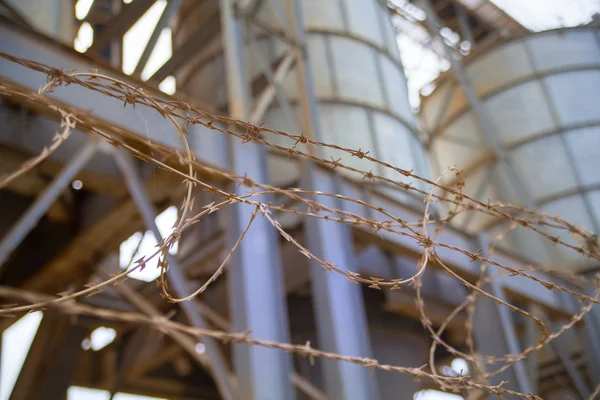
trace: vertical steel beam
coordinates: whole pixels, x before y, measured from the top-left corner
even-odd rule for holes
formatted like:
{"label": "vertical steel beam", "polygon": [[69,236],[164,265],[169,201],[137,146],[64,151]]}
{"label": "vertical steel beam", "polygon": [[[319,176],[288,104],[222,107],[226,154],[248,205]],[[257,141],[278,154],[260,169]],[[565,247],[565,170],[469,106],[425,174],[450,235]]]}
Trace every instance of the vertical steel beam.
{"label": "vertical steel beam", "polygon": [[[317,321],[317,331],[320,347],[326,350],[346,355],[365,357],[371,357],[372,352],[364,303],[360,286],[349,282],[337,275],[326,271],[319,263],[312,261],[311,266],[312,289],[314,308]],[[305,223],[306,237],[309,249],[319,258],[330,261],[344,269],[353,270],[357,267],[350,229],[346,225],[320,219],[308,218]],[[333,399],[377,399],[379,396],[374,377],[365,367],[339,361],[323,360],[325,384],[328,396]],[[309,62],[305,47],[295,49],[299,92],[305,132],[314,138],[321,139],[318,109]],[[304,187],[328,193],[339,193],[335,175],[317,169],[310,163],[306,163],[303,172]],[[301,7],[298,0],[291,0],[290,12],[293,17],[295,41],[303,46],[306,44]],[[341,208],[335,198],[324,197],[317,200],[328,207]]]}
{"label": "vertical steel beam", "polygon": [[[521,348],[515,327],[515,323],[510,311],[507,307],[494,302],[494,304],[500,317],[501,329],[508,351],[513,354],[518,354],[521,352]],[[532,393],[532,387],[523,361],[519,361],[513,365],[516,376],[518,385],[521,392],[526,393]],[[490,293],[501,300],[508,302],[503,289],[499,283],[492,281],[490,284]]]}
{"label": "vertical steel beam", "polygon": [[[583,377],[575,365],[569,353],[565,338],[566,332],[565,333],[551,342],[551,346],[563,364],[575,387],[583,399],[589,398],[590,392]],[[552,323],[550,326],[554,332],[560,329],[560,325],[556,323]]]}
{"label": "vertical steel beam", "polygon": [[[125,150],[113,150],[114,158],[125,180],[130,193],[140,212],[146,228],[152,232],[158,243],[163,239],[155,221],[157,214],[147,194],[131,157]],[[232,400],[236,398],[235,393],[229,378],[229,373],[226,361],[220,350],[219,346],[214,339],[202,338],[206,348],[206,353],[211,361],[212,373],[221,394],[226,400]],[[170,286],[178,297],[184,297],[190,294],[188,283],[175,257],[168,253],[167,258],[169,266],[167,273]],[[203,329],[209,329],[208,325],[191,300],[180,304],[190,323],[195,327]]]}
{"label": "vertical steel beam", "polygon": [[[481,296],[476,303],[474,318],[474,327],[473,332],[479,352],[485,355],[500,357],[510,354],[520,354],[521,348],[515,328],[514,320],[511,315],[511,311],[505,306],[497,303],[489,298]],[[525,361],[519,361],[506,371],[493,378],[491,384],[498,384],[503,380],[509,381],[507,387],[524,393],[533,393],[533,388],[529,381]],[[508,303],[502,287],[498,282],[492,280],[484,289],[497,298]],[[488,244],[484,234],[479,234],[478,239],[482,256],[487,257]]]}
{"label": "vertical steel beam", "polygon": [[[591,383],[594,386],[600,383],[600,305],[595,304],[590,311],[584,315],[582,327],[576,327],[583,338],[585,351],[584,355],[590,375],[593,379]],[[582,305],[576,298],[565,293],[559,293],[562,302],[567,306],[572,306],[578,313]],[[584,289],[584,293],[592,298],[595,297],[595,288],[592,284]]]}
{"label": "vertical steel beam", "polygon": [[[592,376],[596,377],[594,384],[600,384],[600,304],[594,304],[591,310],[583,317],[584,324],[583,328],[586,340],[586,356],[588,365]],[[596,287],[589,285],[586,289],[586,294],[591,297],[596,297]],[[600,282],[597,279],[596,282]]]}
{"label": "vertical steel beam", "polygon": [[[312,260],[311,269],[312,293],[319,345],[324,350],[346,355],[362,357],[372,357],[372,352],[365,307],[361,287],[344,279],[338,275],[326,270],[318,263]],[[350,230],[346,225],[336,222],[313,218],[308,218],[305,223],[306,241],[311,252],[322,260],[328,260],[343,270],[356,271],[356,257]],[[329,398],[375,399],[379,397],[373,374],[364,367],[340,361],[324,360],[325,387]],[[309,163],[303,172],[304,187],[327,193],[339,193],[335,177],[324,171],[319,171]],[[317,200],[328,208],[341,208],[336,198],[322,197]]]}
{"label": "vertical steel beam", "polygon": [[[529,377],[532,393],[538,393],[539,387],[538,388],[539,372],[539,352],[535,352],[529,356],[526,361],[527,376]],[[536,322],[531,318],[525,318],[525,337],[524,346],[526,347],[535,346],[541,337],[540,329]],[[537,311],[539,307],[536,303],[530,303],[528,306],[528,312],[537,317],[539,316]]]}
{"label": "vertical steel beam", "polygon": [[97,146],[96,142],[92,141],[88,141],[85,145],[69,162],[59,174],[37,198],[3,239],[0,245],[0,275],[2,272],[2,267],[10,255],[19,245],[27,235],[31,232],[48,209],[60,195],[63,189],[70,184],[73,179],[91,158],[95,153]]}
{"label": "vertical steel beam", "polygon": [[[259,217],[254,222],[234,254],[228,278],[231,319],[234,331],[251,330],[254,337],[277,341],[289,341],[286,300],[283,281],[278,234],[265,218]],[[295,395],[290,378],[293,363],[290,355],[280,350],[248,346],[244,344],[234,344],[234,362],[241,390],[248,399],[294,399]],[[234,0],[220,0],[220,10],[223,44],[225,55],[229,111],[231,117],[246,121],[250,118],[250,106],[248,82],[246,75],[245,58],[240,21],[234,15]],[[256,182],[269,182],[266,152],[264,148],[253,142],[243,144],[239,139],[230,136],[231,162],[234,172],[239,176],[247,175]],[[240,203],[232,205],[228,233],[232,244],[239,238],[254,211],[252,206]],[[268,202],[269,198],[261,198],[261,201]]]}
{"label": "vertical steel beam", "polygon": [[[560,336],[553,340],[550,345],[564,366],[576,389],[582,398],[586,399],[590,396],[590,392],[584,379],[573,361],[569,352],[568,343],[569,342],[576,339],[572,332],[565,332]],[[541,319],[549,327],[552,332],[555,332],[559,330],[561,326],[558,322],[552,322],[549,318],[544,310],[539,306],[532,303],[529,307],[531,314]]]}

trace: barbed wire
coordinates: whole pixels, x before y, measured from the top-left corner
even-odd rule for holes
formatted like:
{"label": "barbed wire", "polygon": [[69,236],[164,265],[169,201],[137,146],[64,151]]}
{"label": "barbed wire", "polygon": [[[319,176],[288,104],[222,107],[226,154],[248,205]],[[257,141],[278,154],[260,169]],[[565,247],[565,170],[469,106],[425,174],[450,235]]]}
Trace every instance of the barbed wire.
{"label": "barbed wire", "polygon": [[[66,71],[0,52],[0,57],[47,75],[47,84],[36,93],[0,78],[0,94],[52,110],[60,117],[62,132],[57,133],[49,147],[8,175],[0,178],[0,188],[39,165],[66,141],[76,126],[91,135],[181,178],[186,189],[179,216],[170,235],[158,243],[155,251],[134,261],[133,266],[101,282],[88,284],[86,288],[62,293],[57,297],[47,297],[10,288],[0,288],[0,296],[31,303],[26,305],[4,305],[0,310],[0,316],[9,316],[50,307],[66,313],[85,313],[135,323],[149,324],[158,329],[174,329],[188,334],[275,348],[303,355],[348,361],[373,369],[400,372],[431,379],[444,390],[481,389],[497,395],[509,394],[529,399],[538,399],[536,395],[514,392],[504,388],[505,382],[495,386],[487,383],[492,378],[544,347],[575,325],[600,301],[598,289],[592,297],[583,292],[586,285],[600,289],[599,281],[537,265],[516,268],[491,259],[495,247],[509,231],[519,227],[534,232],[557,246],[562,246],[600,263],[598,237],[558,217],[512,205],[492,202],[484,203],[463,194],[464,183],[460,171],[452,166],[445,172],[457,176],[453,187],[442,185],[440,177],[434,181],[377,159],[367,152],[318,141],[301,134],[295,135],[204,111],[182,101],[157,97],[118,79],[91,71]],[[94,295],[109,285],[117,284],[135,271],[143,269],[156,257],[160,274],[157,282],[162,297],[172,303],[188,301],[203,293],[225,270],[232,256],[256,218],[264,218],[278,233],[308,259],[356,284],[365,284],[371,288],[397,290],[408,283],[416,288],[416,303],[422,323],[432,339],[428,366],[429,370],[382,365],[375,360],[344,356],[313,349],[309,344],[303,346],[259,340],[244,334],[194,329],[170,321],[153,319],[139,314],[116,315],[109,310],[91,308],[76,302],[79,297]],[[241,176],[204,165],[196,160],[188,139],[189,125],[200,125],[213,131],[236,137],[244,143],[255,142],[276,154],[305,163],[309,162],[330,170],[343,170],[370,182],[377,182],[417,196],[423,200],[423,219],[407,222],[384,208],[339,194],[299,188],[281,188],[255,181],[247,175]],[[368,229],[373,233],[385,232],[410,238],[422,249],[415,274],[408,278],[383,279],[348,270],[314,254],[283,228],[276,215],[283,214],[325,220]],[[166,271],[169,266],[167,255],[187,229],[211,214],[240,203],[255,207],[251,217],[238,239],[210,278],[189,296],[176,298],[170,295]],[[47,95],[71,84],[123,101],[124,107],[146,107],[158,113],[174,126],[182,143],[183,152],[171,149],[100,120],[92,114],[66,105]],[[486,297],[497,304],[534,321],[543,335],[538,342],[519,353],[496,357],[476,355],[473,337],[473,317],[476,299],[481,296]],[[518,276],[537,282],[547,290],[564,292],[576,297],[584,306],[556,331],[551,333],[542,319],[484,290],[485,286],[501,275]],[[486,252],[466,250],[437,240],[441,232],[459,215],[472,212],[479,213],[509,221],[508,228],[496,236]],[[461,304],[452,311],[437,330],[427,315],[421,290],[424,273],[430,265],[458,281],[471,292]],[[401,178],[418,180],[429,186],[427,190],[344,164],[341,158],[328,160],[317,155],[317,148],[327,148],[369,161],[381,168],[395,171]],[[475,375],[456,378],[439,375],[433,355],[438,345],[475,365]],[[473,283],[454,271],[438,254],[438,249],[447,249],[461,254],[480,264],[480,278]],[[465,325],[467,352],[459,351],[440,337],[454,317],[466,311],[467,316]],[[372,211],[383,220],[324,205],[317,199],[326,197],[353,203]],[[250,193],[239,195],[199,177],[206,174],[249,189]],[[196,187],[222,198],[201,207],[202,211],[193,213]],[[565,232],[585,243],[579,247],[546,232],[548,228]],[[431,205],[444,202],[451,207],[446,216],[431,218]],[[265,195],[277,195],[287,199],[288,203],[265,203],[255,199]],[[294,143],[288,146],[272,143],[267,139],[271,135],[283,137]],[[493,372],[483,372],[479,364],[504,364]],[[488,266],[500,268],[492,277],[487,272]],[[543,271],[545,278],[533,275]],[[431,235],[428,227],[436,227]],[[151,149],[145,152],[138,148]]]}

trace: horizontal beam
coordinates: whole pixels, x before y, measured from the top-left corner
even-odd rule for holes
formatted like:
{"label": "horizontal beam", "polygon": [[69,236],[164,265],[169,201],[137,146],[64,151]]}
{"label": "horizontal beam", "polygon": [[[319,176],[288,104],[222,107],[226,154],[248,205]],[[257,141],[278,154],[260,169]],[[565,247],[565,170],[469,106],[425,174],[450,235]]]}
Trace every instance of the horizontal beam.
{"label": "horizontal beam", "polygon": [[[74,85],[57,89],[49,96],[67,105],[82,110],[93,110],[93,116],[136,135],[142,140],[146,140],[179,150],[184,150],[183,144],[175,127],[152,109],[138,105],[135,110],[124,108],[123,101]],[[48,65],[83,71],[95,70],[100,74],[114,77],[135,87],[139,87],[149,94],[167,99],[169,97],[150,85],[135,79],[59,43],[55,42],[40,34],[23,28],[4,19],[0,19],[0,51],[18,57],[36,61]],[[228,169],[229,163],[226,136],[198,125],[193,125],[189,130],[189,140],[198,160],[208,165]],[[0,59],[0,69],[2,77],[35,92],[46,83],[46,76],[4,59]],[[197,103],[193,105],[209,112],[215,112],[209,105]]]}
{"label": "horizontal beam", "polygon": [[[0,125],[0,173],[10,173],[15,171],[32,158],[40,154],[52,143],[55,132],[62,131],[61,125],[62,121],[52,112],[48,117],[41,112],[35,112],[36,105],[26,104],[26,100],[14,96],[0,101],[0,118],[4,123]],[[69,138],[63,142],[58,149],[50,154],[31,171],[13,180],[10,184],[25,195],[30,196],[34,188],[44,188],[50,178],[56,176],[73,155],[79,153],[89,138],[88,134],[76,126]],[[97,153],[81,170],[77,176],[84,184],[86,190],[100,193],[112,197],[123,197],[127,189],[123,186],[119,172],[111,158],[105,154]],[[25,186],[26,182],[32,185]]]}

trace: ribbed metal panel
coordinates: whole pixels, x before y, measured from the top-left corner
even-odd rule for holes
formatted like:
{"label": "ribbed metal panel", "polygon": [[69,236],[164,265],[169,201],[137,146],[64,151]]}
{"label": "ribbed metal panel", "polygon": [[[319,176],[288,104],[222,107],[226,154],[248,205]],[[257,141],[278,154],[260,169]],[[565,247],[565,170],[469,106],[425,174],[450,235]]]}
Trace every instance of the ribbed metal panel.
{"label": "ribbed metal panel", "polygon": [[[354,149],[359,149],[393,165],[427,176],[428,168],[423,147],[418,137],[414,117],[408,101],[407,86],[392,25],[384,6],[375,0],[305,0],[301,2],[307,39],[307,47],[319,108],[321,126],[323,134],[322,141]],[[225,104],[225,83],[223,79],[224,64],[220,53],[207,62],[185,90],[204,101],[220,106]],[[270,65],[284,54],[286,46],[281,40],[258,35],[256,47],[247,46],[249,77],[253,79],[261,75],[260,64]],[[343,152],[330,149],[320,149],[322,157],[340,159],[346,165],[385,176],[391,179],[407,181],[399,174]],[[298,169],[289,159],[271,158],[270,165],[272,183],[278,185],[290,184],[298,179]],[[275,100],[264,117],[265,126],[292,133],[300,133],[298,119],[291,122]],[[292,70],[282,82],[285,96],[295,112],[299,100],[296,73]],[[255,17],[281,30],[274,8],[265,3]],[[399,199],[416,204],[420,203],[412,196],[395,190],[388,193]],[[294,146],[292,142],[270,134],[269,140],[285,146]],[[363,179],[363,175],[349,174],[352,178]]]}
{"label": "ribbed metal panel", "polygon": [[71,1],[57,0],[47,0],[43,1],[31,0],[7,0],[7,3],[16,10],[23,16],[37,29],[56,40],[61,41],[68,44],[72,44],[75,36],[75,19],[73,15],[73,5]]}
{"label": "ribbed metal panel", "polygon": [[[600,34],[597,29],[574,28],[565,30],[548,31],[504,44],[466,61],[465,70],[491,121],[495,134],[528,191],[528,195],[540,211],[565,218],[570,222],[597,233],[600,225]],[[448,76],[438,79],[436,91],[423,101],[421,116],[423,123],[433,135],[429,151],[436,174],[449,165],[456,165],[465,171],[467,194],[484,201],[488,200],[519,204],[521,199],[493,160],[475,116],[470,109],[463,93]],[[541,262],[559,262],[563,268],[578,268],[590,264],[574,251],[562,248],[561,253],[563,260],[551,259],[546,246],[533,234],[523,229],[516,229],[505,241],[505,245],[522,254]],[[470,221],[468,228],[472,231],[488,230],[497,232],[501,228],[489,217],[478,216]],[[561,239],[577,245],[567,232],[563,232]],[[459,218],[459,225],[466,222]]]}

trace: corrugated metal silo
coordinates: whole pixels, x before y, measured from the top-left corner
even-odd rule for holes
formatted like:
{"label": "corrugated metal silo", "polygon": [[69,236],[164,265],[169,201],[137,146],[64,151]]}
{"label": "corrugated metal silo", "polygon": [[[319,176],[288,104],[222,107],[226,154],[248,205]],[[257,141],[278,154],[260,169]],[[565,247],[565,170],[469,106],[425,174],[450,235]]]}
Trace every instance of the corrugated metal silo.
{"label": "corrugated metal silo", "polygon": [[[384,4],[374,0],[354,0],[332,1],[306,0],[301,2],[308,51],[319,109],[323,141],[354,149],[360,149],[384,161],[399,167],[413,170],[418,174],[428,176],[428,171],[424,150],[418,136],[414,117],[408,101],[407,87],[394,30]],[[226,103],[226,86],[222,53],[216,52],[214,57],[195,73],[196,78],[181,89],[206,102],[222,108]],[[261,74],[261,65],[275,65],[283,56],[287,46],[278,39],[258,33],[255,44],[246,43],[249,80],[256,81]],[[341,158],[344,164],[397,180],[404,178],[393,171],[380,169],[368,161],[332,149],[321,149],[323,158]],[[296,185],[299,169],[289,159],[272,158],[270,162],[271,182],[279,186]],[[297,118],[291,121],[284,109],[275,100],[264,117],[265,126],[296,134],[301,132]],[[282,81],[283,93],[295,112],[299,99],[296,72],[292,70]],[[272,6],[263,5],[254,18],[280,30],[279,19]],[[392,196],[416,204],[416,198],[393,190]],[[289,147],[294,143],[269,135],[269,140]],[[353,175],[357,179],[363,179],[362,175]]]}
{"label": "corrugated metal silo", "polygon": [[[463,91],[449,75],[441,77],[434,92],[423,100],[421,118],[432,139],[429,147],[434,173],[438,174],[449,165],[458,165],[465,173],[466,193],[484,202],[488,200],[525,205],[525,197],[541,212],[559,216],[576,225],[581,225],[598,235],[600,227],[600,34],[597,29],[574,28],[544,32],[501,44],[468,58],[465,63],[465,72],[491,123],[493,132],[526,192],[517,189],[496,162],[474,112],[470,108]],[[560,268],[585,269],[591,262],[574,251],[559,246],[559,259],[554,258],[539,235],[520,227],[508,234],[503,246],[538,262],[551,263]],[[458,224],[472,231],[499,232],[503,227],[491,217],[480,214],[474,218],[465,217],[457,218]],[[560,236],[566,242],[581,246],[564,230]]]}
{"label": "corrugated metal silo", "polygon": [[22,14],[29,22],[43,33],[51,37],[56,40],[71,44],[75,35],[75,19],[73,16],[73,5],[71,1],[55,0],[49,0],[41,2],[34,0],[9,0],[7,3]]}

